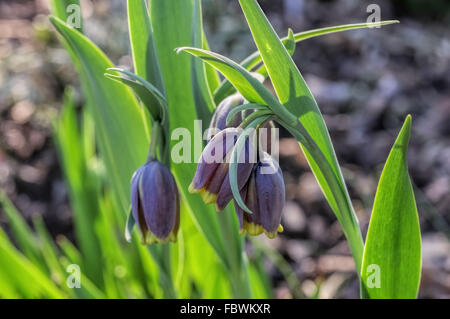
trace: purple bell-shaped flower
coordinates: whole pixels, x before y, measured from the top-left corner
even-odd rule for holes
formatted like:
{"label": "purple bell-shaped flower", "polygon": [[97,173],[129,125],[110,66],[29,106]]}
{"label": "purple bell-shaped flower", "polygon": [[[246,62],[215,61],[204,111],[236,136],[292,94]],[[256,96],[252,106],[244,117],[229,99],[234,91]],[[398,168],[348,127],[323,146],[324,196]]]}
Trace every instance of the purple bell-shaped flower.
{"label": "purple bell-shaped flower", "polygon": [[175,180],[168,167],[161,163],[154,160],[142,166],[134,173],[131,183],[131,204],[133,217],[141,232],[144,244],[148,244],[156,242],[175,242],[180,222],[180,203],[178,190]]}

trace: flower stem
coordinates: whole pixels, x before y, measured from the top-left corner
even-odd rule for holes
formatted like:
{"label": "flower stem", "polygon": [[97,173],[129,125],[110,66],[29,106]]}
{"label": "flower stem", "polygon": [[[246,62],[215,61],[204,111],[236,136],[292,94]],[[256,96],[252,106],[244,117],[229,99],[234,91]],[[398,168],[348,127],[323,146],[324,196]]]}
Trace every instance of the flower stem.
{"label": "flower stem", "polygon": [[148,246],[148,250],[157,264],[159,271],[159,275],[161,286],[163,289],[164,298],[174,299],[178,297],[177,296],[173,281],[171,270],[170,248],[169,244],[163,244],[156,246]]}
{"label": "flower stem", "polygon": [[153,123],[151,139],[147,159],[147,163],[148,163],[154,160],[157,160],[157,149],[161,147],[162,139],[162,128],[158,121],[154,121]]}
{"label": "flower stem", "polygon": [[236,222],[234,220],[233,212],[228,208],[223,211],[218,213],[218,217],[220,226],[224,239],[227,257],[226,267],[230,273],[229,277],[233,298],[251,298],[252,294],[249,281],[249,277],[247,273],[247,268],[243,252],[243,238],[238,234]]}
{"label": "flower stem", "polygon": [[338,177],[327,160],[323,153],[300,122],[297,121],[296,125],[294,126],[288,124],[282,120],[278,121],[302,144],[315,160],[322,174],[329,184],[332,193],[338,207],[338,212],[335,213],[341,225],[348,242],[352,254],[354,259],[358,276],[361,276],[361,268],[364,244],[358,221],[352,206],[351,201],[345,186],[341,184]]}

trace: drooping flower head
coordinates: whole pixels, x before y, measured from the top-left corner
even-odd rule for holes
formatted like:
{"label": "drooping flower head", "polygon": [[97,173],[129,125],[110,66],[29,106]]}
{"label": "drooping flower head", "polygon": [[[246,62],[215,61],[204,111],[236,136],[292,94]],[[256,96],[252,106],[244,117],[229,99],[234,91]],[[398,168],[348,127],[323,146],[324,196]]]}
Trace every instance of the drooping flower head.
{"label": "drooping flower head", "polygon": [[232,109],[236,107],[245,103],[245,99],[238,92],[224,99],[217,107],[212,117],[208,131],[207,141],[209,141],[218,133],[226,128],[233,127],[237,127],[241,124],[242,120],[242,114],[239,113],[235,115],[227,125],[227,118]]}
{"label": "drooping flower head", "polygon": [[[217,107],[212,117],[209,128],[207,132],[207,140],[208,142],[217,134],[221,131],[227,128],[235,128],[239,127],[243,120],[255,111],[255,109],[247,109],[237,113],[232,117],[228,123],[227,122],[228,116],[233,109],[244,104],[248,103],[240,93],[236,93],[224,99]],[[259,141],[261,150],[266,152],[271,153],[272,133],[274,126],[273,121],[269,121],[259,129],[258,128],[260,140]]]}
{"label": "drooping flower head", "polygon": [[142,166],[134,173],[131,183],[131,200],[133,217],[141,232],[144,244],[150,244],[156,242],[176,241],[180,220],[180,204],[179,195],[175,180],[169,169],[163,164],[154,160]]}
{"label": "drooping flower head", "polygon": [[[217,133],[207,145],[203,151],[197,167],[197,171],[189,188],[190,193],[200,193],[204,202],[208,204],[215,203],[218,210],[222,210],[233,198],[229,180],[229,167],[232,151],[237,139],[241,132],[240,128],[227,128]],[[238,187],[241,188],[245,185],[252,171],[255,161],[255,153],[251,143],[248,140],[245,146],[245,151],[242,152],[238,160]]]}
{"label": "drooping flower head", "polygon": [[247,183],[240,192],[242,198],[247,207],[252,211],[252,214],[245,213],[235,200],[235,207],[239,222],[241,233],[247,233],[254,236],[264,233],[270,238],[274,238],[278,232],[282,232],[283,228],[280,223],[282,210],[285,204],[285,188],[282,173],[276,160],[266,153],[256,165]]}

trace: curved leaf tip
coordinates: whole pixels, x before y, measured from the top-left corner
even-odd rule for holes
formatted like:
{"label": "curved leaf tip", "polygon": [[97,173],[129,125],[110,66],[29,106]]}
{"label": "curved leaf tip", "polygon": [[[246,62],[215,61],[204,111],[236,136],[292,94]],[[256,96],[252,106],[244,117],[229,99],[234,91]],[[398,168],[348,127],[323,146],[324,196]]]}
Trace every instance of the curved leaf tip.
{"label": "curved leaf tip", "polygon": [[361,275],[362,297],[367,298],[416,298],[419,288],[421,269],[421,240],[419,219],[413,190],[407,168],[406,156],[411,132],[412,117],[408,114],[390,153],[380,178],[376,194],[365,247]]}

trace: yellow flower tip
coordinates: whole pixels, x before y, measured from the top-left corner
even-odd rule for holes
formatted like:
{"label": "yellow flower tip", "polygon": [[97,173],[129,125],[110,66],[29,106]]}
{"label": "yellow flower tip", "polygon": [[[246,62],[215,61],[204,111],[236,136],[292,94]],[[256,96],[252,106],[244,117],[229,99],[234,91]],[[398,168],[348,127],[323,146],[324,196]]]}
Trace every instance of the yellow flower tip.
{"label": "yellow flower tip", "polygon": [[194,194],[192,193],[197,193],[201,190],[197,190],[195,187],[194,183],[193,182],[189,185],[188,189],[189,193]]}
{"label": "yellow flower tip", "polygon": [[173,231],[165,238],[160,238],[154,235],[152,232],[149,231],[148,230],[144,236],[142,236],[142,244],[145,245],[149,245],[157,243],[163,243],[170,242],[175,243],[177,240],[177,233],[174,231]]}
{"label": "yellow flower tip", "polygon": [[217,212],[222,212],[223,210],[224,209],[220,209],[216,201],[215,206],[215,208]]}
{"label": "yellow flower tip", "polygon": [[203,188],[200,190],[200,194],[205,204],[211,204],[216,203],[217,199],[217,194],[213,194],[207,191],[207,190]]}
{"label": "yellow flower tip", "polygon": [[142,244],[145,245],[149,245],[159,242],[157,238],[152,234],[150,232],[150,235],[145,238],[142,239]]}
{"label": "yellow flower tip", "polygon": [[278,230],[276,230],[272,232],[270,232],[264,231],[267,237],[271,239],[275,238],[279,232],[280,232],[280,233],[284,231],[284,229],[282,225],[280,224],[277,229]]}
{"label": "yellow flower tip", "polygon": [[177,241],[177,234],[175,232],[171,232],[166,240],[167,241],[174,243],[178,242]]}
{"label": "yellow flower tip", "polygon": [[270,239],[274,239],[277,235],[277,232],[265,232],[266,236]]}
{"label": "yellow flower tip", "polygon": [[258,225],[254,223],[250,222],[244,222],[244,228],[247,233],[252,236],[257,236],[263,233],[264,231],[261,225]]}
{"label": "yellow flower tip", "polygon": [[284,231],[284,227],[280,224],[278,227],[277,231],[280,233]]}
{"label": "yellow flower tip", "polygon": [[148,243],[147,232],[142,232],[141,241],[142,245],[147,245]]}

